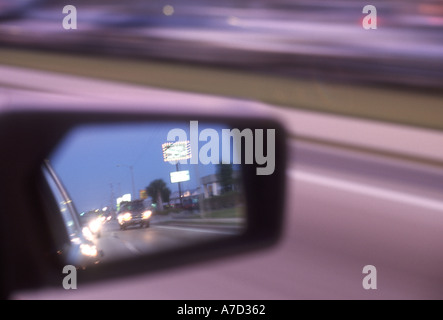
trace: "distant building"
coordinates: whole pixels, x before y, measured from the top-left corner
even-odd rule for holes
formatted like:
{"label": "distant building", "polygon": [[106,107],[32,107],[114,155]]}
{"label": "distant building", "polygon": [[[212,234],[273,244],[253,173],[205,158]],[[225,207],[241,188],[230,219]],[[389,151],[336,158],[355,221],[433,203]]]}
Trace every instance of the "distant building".
{"label": "distant building", "polygon": [[201,178],[201,184],[203,187],[204,197],[207,198],[214,196],[220,195],[221,193],[221,188],[220,183],[219,183],[217,174],[210,174],[212,175],[205,176]]}
{"label": "distant building", "polygon": [[[217,196],[221,194],[221,191],[222,187],[220,184],[217,174],[210,174],[212,175],[208,175],[201,178],[201,184],[203,187],[204,196],[205,198],[209,198],[213,196]],[[240,173],[239,171],[233,171],[233,177],[234,181],[238,180]],[[232,190],[237,190],[238,186],[234,183],[232,186]]]}
{"label": "distant building", "polygon": [[[221,191],[222,187],[219,182],[217,174],[211,174],[201,178],[201,185],[203,189],[200,187],[190,190],[183,190],[181,195],[183,199],[198,199],[203,193],[204,198],[212,198],[210,197],[221,195]],[[173,191],[170,196],[170,200],[169,204],[174,206],[180,204],[179,191]],[[237,180],[240,175],[238,171],[234,171],[233,176],[234,180]],[[232,185],[232,190],[237,190],[238,186],[235,184]]]}
{"label": "distant building", "polygon": [[[198,188],[192,190],[188,190],[182,191],[182,199],[189,198],[193,198],[198,199],[201,193],[202,193],[199,186]],[[177,205],[180,204],[179,192],[177,191],[173,192],[172,192],[170,196],[170,200],[169,204],[173,205]]]}

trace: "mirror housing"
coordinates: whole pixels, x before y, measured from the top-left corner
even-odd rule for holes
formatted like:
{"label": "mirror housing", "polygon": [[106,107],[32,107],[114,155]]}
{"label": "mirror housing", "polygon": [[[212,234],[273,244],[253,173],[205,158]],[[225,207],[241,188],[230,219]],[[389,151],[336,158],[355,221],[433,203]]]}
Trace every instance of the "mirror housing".
{"label": "mirror housing", "polygon": [[286,132],[283,126],[275,120],[257,117],[190,114],[179,114],[173,115],[160,113],[88,111],[53,111],[49,110],[34,112],[29,110],[21,112],[8,112],[0,115],[0,147],[2,151],[2,157],[0,169],[0,199],[2,207],[0,218],[0,254],[2,265],[0,271],[3,295],[15,290],[37,288],[48,285],[61,286],[63,277],[62,270],[66,263],[56,254],[58,245],[53,235],[53,230],[61,227],[60,222],[55,219],[48,221],[46,211],[55,209],[44,205],[42,199],[47,193],[47,186],[42,185],[41,172],[42,163],[64,136],[71,130],[80,125],[128,124],[155,121],[191,121],[195,120],[226,124],[241,131],[245,129],[271,129],[275,130],[275,171],[269,175],[257,175],[258,164],[242,164],[243,184],[247,210],[247,226],[245,232],[240,235],[207,243],[192,245],[184,249],[166,251],[103,264],[94,265],[78,270],[78,284],[143,273],[251,251],[266,248],[276,243],[282,232],[285,195],[286,147]]}

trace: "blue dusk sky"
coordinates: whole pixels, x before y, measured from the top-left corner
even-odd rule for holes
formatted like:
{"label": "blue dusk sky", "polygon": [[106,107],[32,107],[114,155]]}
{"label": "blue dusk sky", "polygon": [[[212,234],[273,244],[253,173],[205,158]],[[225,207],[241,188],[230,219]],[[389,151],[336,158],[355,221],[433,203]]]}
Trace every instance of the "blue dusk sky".
{"label": "blue dusk sky", "polygon": [[[162,144],[166,142],[169,131],[176,128],[186,131],[189,140],[190,122],[161,123],[151,122],[144,124],[95,125],[79,127],[69,133],[50,158],[53,166],[72,198],[79,212],[93,210],[111,205],[112,190],[116,198],[128,193],[132,193],[131,166],[133,166],[135,190],[138,198],[139,191],[146,188],[150,182],[156,179],[163,179],[167,184],[172,192],[178,191],[178,183],[170,183],[170,172],[176,171],[176,166],[163,161]],[[179,170],[190,170],[190,181],[182,182],[182,191],[194,189],[198,186],[197,174],[202,177],[216,172],[216,166],[212,164],[204,165],[179,164]],[[220,136],[220,151],[221,149],[221,129],[229,129],[226,126],[198,123],[199,133],[206,128],[216,129]],[[207,142],[199,142],[199,149]],[[193,150],[190,150],[194,157],[197,153]]]}

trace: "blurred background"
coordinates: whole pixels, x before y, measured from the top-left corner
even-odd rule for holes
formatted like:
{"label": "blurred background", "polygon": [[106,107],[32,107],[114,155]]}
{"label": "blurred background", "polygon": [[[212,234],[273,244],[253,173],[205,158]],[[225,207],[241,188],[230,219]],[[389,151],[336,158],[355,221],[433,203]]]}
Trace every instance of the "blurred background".
{"label": "blurred background", "polygon": [[[370,2],[377,8],[377,30],[365,30],[362,26],[363,19],[367,14],[361,12],[367,1],[342,0],[333,1],[319,0],[308,1],[276,0],[226,0],[211,2],[200,0],[122,1],[73,0],[68,3],[52,0],[0,0],[0,42],[3,47],[46,49],[69,52],[91,53],[188,62],[240,69],[245,69],[307,79],[324,79],[349,82],[364,82],[382,85],[400,85],[424,88],[440,89],[443,77],[442,57],[443,53],[443,0],[387,0]],[[77,30],[68,32],[62,28],[63,6],[68,4],[77,7]]]}
{"label": "blurred background", "polygon": [[[263,114],[280,118],[290,133],[287,178],[288,191],[285,230],[281,244],[273,250],[162,274],[143,277],[150,285],[138,278],[118,282],[118,294],[109,283],[77,294],[89,298],[115,298],[119,293],[125,298],[181,299],[186,298],[222,299],[367,298],[442,298],[443,188],[443,0],[378,0],[369,2],[356,0],[226,0],[214,1],[192,0],[125,1],[109,0],[71,0],[65,4],[55,0],[0,0],[0,106],[20,103],[55,102],[61,109],[66,95],[94,98],[101,102],[115,100],[127,102],[128,108],[141,102],[159,106],[172,113],[179,108],[197,108],[198,112],[226,110],[227,114]],[[376,266],[379,273],[379,290],[371,292],[362,289],[362,267],[369,264]],[[77,30],[65,30],[62,25],[64,4],[77,8]],[[377,29],[365,30],[363,8],[370,3],[377,8]],[[68,297],[54,289],[41,297]]]}
{"label": "blurred background", "polygon": [[[368,14],[362,12],[368,2],[348,0],[326,1],[254,0],[209,2],[200,0],[122,1],[74,0],[64,4],[54,0],[0,0],[0,63],[11,65],[175,90],[219,95],[259,101],[279,106],[296,108],[436,129],[443,129],[441,98],[443,78],[443,0],[410,1],[406,0],[371,1],[376,10],[376,29],[365,30],[362,23]],[[76,7],[77,29],[65,30],[62,23],[69,13],[63,13],[64,5],[72,5]]]}

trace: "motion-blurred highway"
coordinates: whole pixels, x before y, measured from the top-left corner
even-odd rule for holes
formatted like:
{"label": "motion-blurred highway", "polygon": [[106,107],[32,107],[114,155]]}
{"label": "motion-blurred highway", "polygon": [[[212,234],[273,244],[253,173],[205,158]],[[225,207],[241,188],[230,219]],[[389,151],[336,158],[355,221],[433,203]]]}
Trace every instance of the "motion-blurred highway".
{"label": "motion-blurred highway", "polygon": [[[289,142],[290,153],[288,173],[288,191],[285,230],[281,243],[272,250],[134,278],[128,278],[83,288],[74,292],[54,289],[17,293],[15,298],[63,298],[184,299],[317,299],[326,298],[443,299],[443,257],[441,250],[443,241],[443,169],[430,162],[410,161],[409,156],[418,157],[420,153],[426,158],[441,161],[443,156],[426,149],[423,145],[430,141],[429,149],[442,150],[442,133],[409,127],[400,127],[368,121],[360,124],[358,120],[313,114],[311,118],[302,118],[303,122],[310,121],[303,135],[316,134],[314,142],[295,140]],[[296,122],[302,114],[292,111],[237,100],[133,87],[132,94],[112,96],[120,101],[128,99],[128,113],[136,100],[143,104],[173,108],[176,100],[170,98],[179,95],[184,103],[194,104],[197,110],[215,111],[222,105],[238,112],[271,113]],[[61,106],[68,102],[85,102],[84,90],[63,87],[63,78],[75,81],[67,76],[29,71],[28,76],[32,78],[34,89],[30,91],[15,87],[12,75],[2,81],[2,107],[11,108],[17,103],[44,101],[48,105]],[[129,255],[149,250],[143,243],[163,242],[178,243],[182,238],[192,239],[199,231],[160,228],[154,224],[151,229],[137,229],[120,232],[110,226],[102,240],[106,246],[115,247],[118,254]],[[357,148],[340,147],[340,131],[329,131],[324,141],[336,141],[332,144],[317,142],[322,131],[314,128],[334,127],[340,120],[342,126],[357,123],[363,132],[353,131],[354,139],[360,137],[363,151]],[[88,97],[92,102],[113,100],[106,92],[113,92],[121,85],[121,93],[130,93],[128,86],[97,81],[78,78],[90,88]],[[408,154],[404,158],[390,155],[371,147],[372,153],[365,149],[365,137],[377,136],[381,132],[386,139],[377,141],[380,148],[389,146],[390,141],[397,141],[399,153]],[[362,286],[364,265],[375,265],[378,272],[378,290],[366,291]],[[51,79],[61,87],[52,86],[52,93],[35,91],[38,87],[43,88],[45,83],[36,79]],[[16,70],[16,80],[23,76],[22,70]],[[424,140],[407,139],[408,135]],[[298,131],[295,125],[288,130]]]}
{"label": "motion-blurred highway", "polygon": [[150,227],[146,228],[131,227],[126,230],[120,230],[117,220],[112,220],[104,224],[101,232],[101,236],[94,241],[98,249],[102,251],[103,255],[100,262],[105,263],[109,261],[128,258],[140,255],[156,253],[171,249],[175,249],[193,244],[197,244],[230,236],[240,234],[243,230],[240,219],[200,219],[192,218],[192,213],[185,212],[175,218],[169,217],[153,216]]}
{"label": "motion-blurred highway", "polygon": [[439,1],[379,1],[371,2],[377,9],[377,30],[365,30],[362,26],[364,1],[241,1],[223,1],[210,4],[206,1],[170,1],[166,2],[114,1],[77,1],[69,3],[77,6],[78,30],[66,30],[62,28],[63,13],[61,3],[54,1],[36,1],[37,5],[25,7],[21,15],[16,15],[14,19],[0,18],[0,42],[7,46],[41,48],[67,52],[83,52],[190,62],[202,64],[208,63],[231,68],[260,71],[287,76],[302,76],[306,79],[327,79],[335,81],[354,82],[439,89],[443,80],[443,70],[441,63],[443,52],[443,4]]}
{"label": "motion-blurred highway", "polygon": [[[92,110],[105,104],[110,110],[119,110],[124,102],[127,112],[138,112],[143,108],[174,112],[185,110],[207,115],[223,109],[227,114],[256,114],[280,118],[290,134],[287,201],[285,228],[281,242],[271,250],[137,277],[90,285],[75,291],[56,289],[16,293],[15,298],[50,299],[71,298],[94,299],[443,299],[443,125],[441,92],[443,80],[443,2],[439,0],[372,1],[378,12],[377,30],[363,30],[362,25],[364,1],[344,0],[305,0],[245,1],[227,0],[209,4],[204,0],[136,1],[71,0],[78,10],[78,30],[63,30],[62,5],[59,1],[0,0],[0,109],[12,111],[16,105],[53,109],[84,108]],[[196,239],[224,236],[232,230],[211,227],[202,234],[202,229],[189,224],[153,222],[151,228],[120,231],[114,221],[107,224],[98,242],[105,254],[104,260],[150,252]],[[378,272],[377,290],[364,290],[362,269],[367,265],[374,265]],[[34,49],[53,50],[61,55],[42,53]]]}

